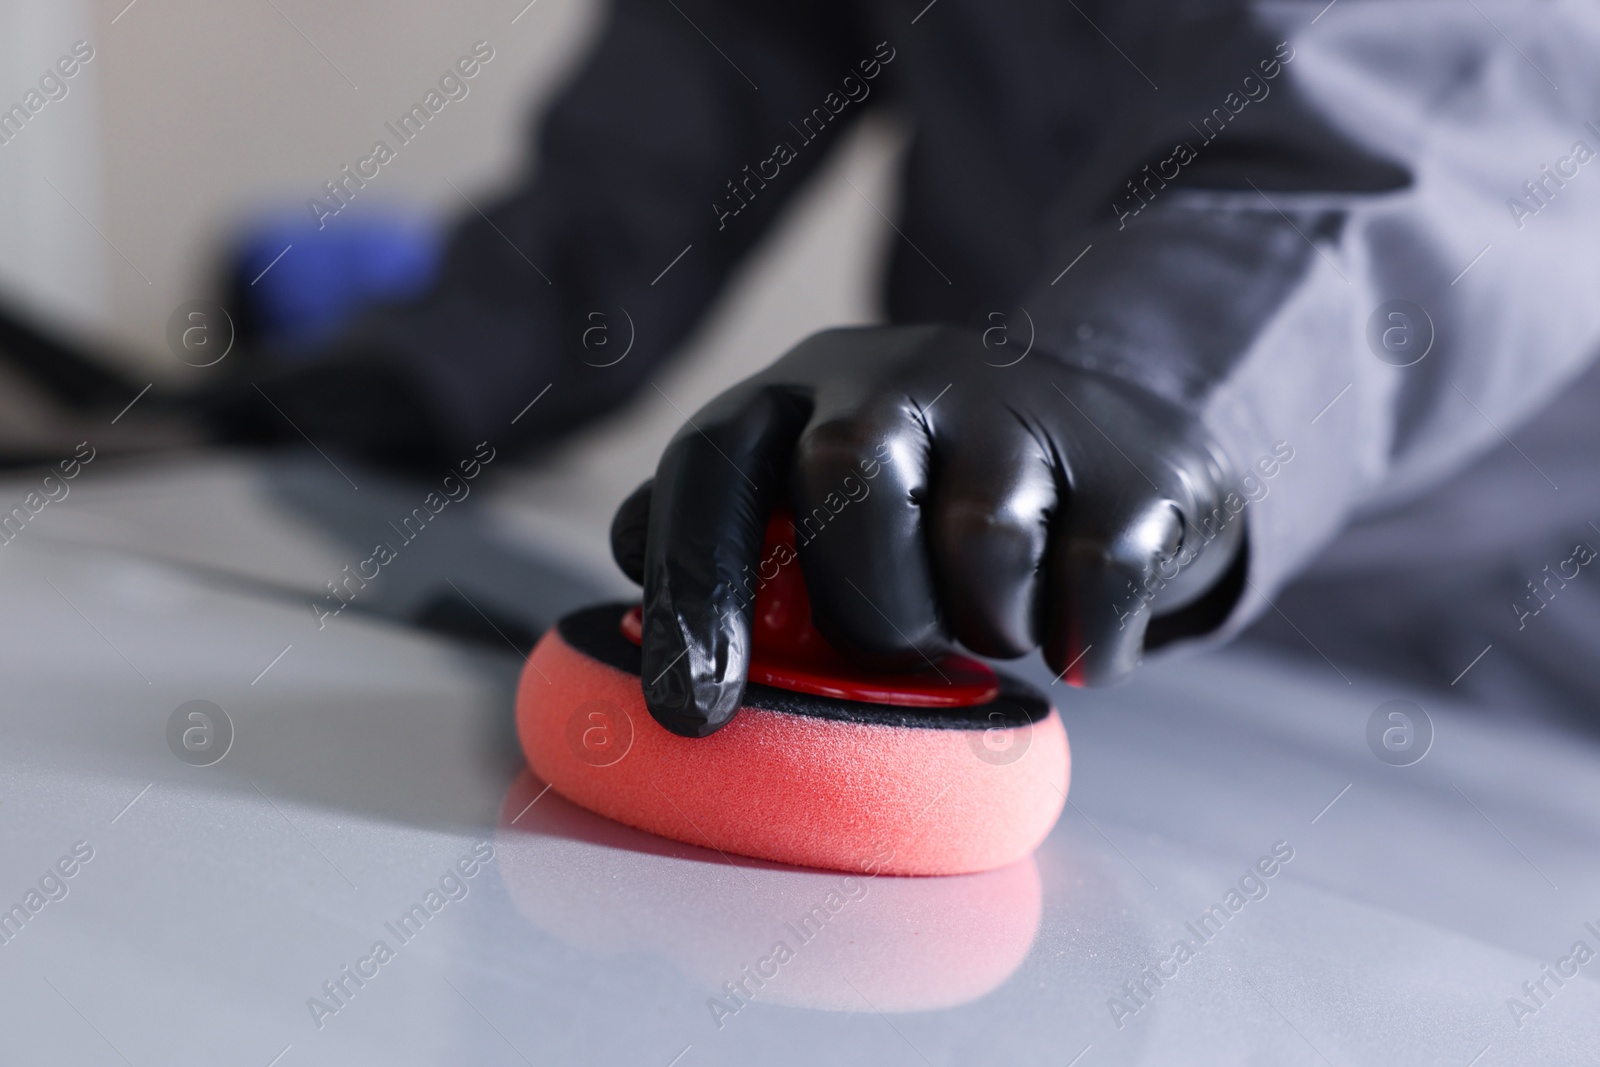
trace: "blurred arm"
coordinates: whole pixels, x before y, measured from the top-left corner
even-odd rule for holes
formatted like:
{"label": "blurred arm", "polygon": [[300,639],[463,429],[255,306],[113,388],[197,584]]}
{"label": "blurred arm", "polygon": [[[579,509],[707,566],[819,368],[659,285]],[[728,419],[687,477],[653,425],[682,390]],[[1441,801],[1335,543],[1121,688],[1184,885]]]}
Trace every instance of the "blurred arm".
{"label": "blurred arm", "polygon": [[[880,93],[887,77],[864,82],[857,64],[873,57],[873,45],[860,43],[847,4],[754,5],[714,0],[618,0],[593,56],[545,117],[533,180],[479,213],[470,210],[450,242],[441,277],[424,299],[367,314],[339,345],[348,356],[401,361],[427,399],[447,448],[488,437],[523,445],[556,436],[622,401],[695,324],[740,255],[751,246],[836,135],[862,108],[840,91],[846,75]],[[548,384],[550,393],[530,417],[510,423]],[[796,128],[818,108],[830,119]]]}

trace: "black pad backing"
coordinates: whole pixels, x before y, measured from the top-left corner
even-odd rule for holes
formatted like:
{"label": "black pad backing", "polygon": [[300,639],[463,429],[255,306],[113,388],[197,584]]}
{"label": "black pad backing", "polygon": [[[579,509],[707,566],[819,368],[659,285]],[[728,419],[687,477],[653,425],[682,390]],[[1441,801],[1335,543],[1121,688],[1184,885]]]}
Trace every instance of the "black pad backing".
{"label": "black pad backing", "polygon": [[[1000,695],[989,704],[952,708],[912,708],[861,702],[803,693],[752,683],[747,688],[743,704],[783,713],[869,725],[932,729],[980,730],[1014,727],[1037,722],[1049,715],[1050,703],[1036,688],[999,671]],[[556,626],[560,637],[572,648],[604,664],[637,677],[641,671],[641,649],[621,635],[620,622],[631,604],[613,603],[580,610],[561,619]]]}

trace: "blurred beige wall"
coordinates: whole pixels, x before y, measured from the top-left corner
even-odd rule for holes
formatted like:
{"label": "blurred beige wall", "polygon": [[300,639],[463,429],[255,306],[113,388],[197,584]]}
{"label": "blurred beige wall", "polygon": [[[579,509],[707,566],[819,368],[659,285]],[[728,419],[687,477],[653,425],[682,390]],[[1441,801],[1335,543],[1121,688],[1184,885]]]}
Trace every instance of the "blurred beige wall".
{"label": "blurred beige wall", "polygon": [[[80,69],[69,53],[74,42],[96,36],[91,10],[84,0],[49,3],[0,0],[0,103],[6,122],[0,125],[0,279],[0,292],[27,302],[39,315],[70,322],[101,323],[109,321],[111,298],[108,256],[115,255],[86,219],[105,220],[100,105],[99,55]],[[41,78],[60,77],[55,65],[64,60],[74,76],[40,88]],[[32,118],[18,119],[10,110],[18,105],[38,109]]]}

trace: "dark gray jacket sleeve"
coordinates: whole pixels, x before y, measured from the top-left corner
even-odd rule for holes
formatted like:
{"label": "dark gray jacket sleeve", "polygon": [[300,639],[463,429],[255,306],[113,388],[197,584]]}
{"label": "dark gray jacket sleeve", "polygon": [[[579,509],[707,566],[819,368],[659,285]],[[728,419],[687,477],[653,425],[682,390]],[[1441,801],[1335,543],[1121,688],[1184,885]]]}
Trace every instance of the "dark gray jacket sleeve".
{"label": "dark gray jacket sleeve", "polygon": [[[369,313],[342,339],[340,350],[398,360],[429,395],[451,439],[532,443],[555,436],[615,405],[635,390],[696,322],[741,254],[750,247],[838,132],[862,107],[839,94],[841,78],[874,51],[854,38],[851,7],[839,2],[773,5],[704,0],[617,0],[599,42],[583,68],[542,119],[534,178],[499,201],[478,199],[484,213],[469,211],[450,241],[442,275],[423,299]],[[790,126],[827,101],[845,103],[800,131]],[[536,415],[510,422],[548,385]],[[792,159],[773,160],[779,143],[801,146]]]}
{"label": "dark gray jacket sleeve", "polygon": [[1218,636],[1234,632],[1268,607],[1268,598],[1354,516],[1409,497],[1445,478],[1533,415],[1592,361],[1600,336],[1600,13],[1593,5],[1337,1],[1318,13],[1318,4],[1255,3],[1225,18],[1150,25],[1136,55],[1161,55],[1159,85],[1115,122],[1123,133],[1062,199],[1052,227],[1056,264],[1082,257],[1066,274],[1040,280],[1024,303],[1039,321],[1039,345],[1067,361],[1137,381],[1197,411],[1247,477],[1237,508],[1250,533],[1248,582]]}

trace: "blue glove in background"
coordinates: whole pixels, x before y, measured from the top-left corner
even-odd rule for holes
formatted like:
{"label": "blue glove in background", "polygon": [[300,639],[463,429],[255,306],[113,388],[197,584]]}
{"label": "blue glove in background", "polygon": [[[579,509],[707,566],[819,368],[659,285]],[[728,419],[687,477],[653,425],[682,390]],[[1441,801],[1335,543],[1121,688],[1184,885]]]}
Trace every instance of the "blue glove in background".
{"label": "blue glove in background", "polygon": [[319,230],[297,210],[293,216],[272,215],[246,226],[233,244],[229,271],[233,292],[232,307],[241,335],[251,343],[269,346],[285,357],[311,358],[319,345],[332,339],[359,309],[372,303],[400,301],[421,295],[437,275],[443,250],[442,234],[437,226],[412,216],[374,214],[346,218]]}

